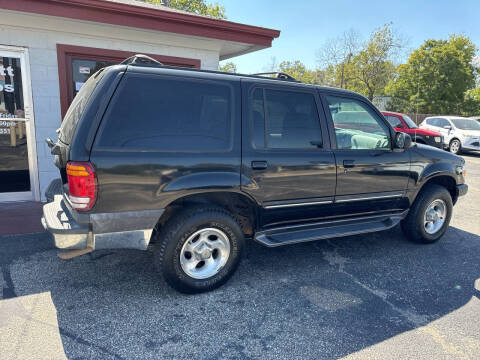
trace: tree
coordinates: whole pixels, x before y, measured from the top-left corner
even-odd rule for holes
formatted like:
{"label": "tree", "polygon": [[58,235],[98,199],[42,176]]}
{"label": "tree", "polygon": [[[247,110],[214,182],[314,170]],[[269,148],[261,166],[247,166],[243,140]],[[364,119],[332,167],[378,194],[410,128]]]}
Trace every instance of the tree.
{"label": "tree", "polygon": [[396,68],[393,63],[392,58],[404,48],[404,40],[392,30],[392,24],[388,23],[383,26],[372,33],[368,41],[362,45],[361,50],[345,65],[344,76],[348,83],[348,88],[361,93],[368,97],[372,101],[374,96],[384,94],[384,89],[391,79],[395,76]]}
{"label": "tree", "polygon": [[142,0],[154,4],[162,4],[166,6],[200,15],[204,15],[212,17],[219,19],[226,19],[225,8],[217,3],[211,4],[207,4],[205,0]]}
{"label": "tree", "polygon": [[316,71],[307,69],[305,65],[299,60],[292,61],[284,61],[279,64],[278,71],[286,73],[291,76],[300,81],[306,83],[314,84],[318,84],[319,82],[320,73]]}
{"label": "tree", "polygon": [[219,70],[223,72],[233,73],[237,73],[237,69],[236,65],[232,62],[228,62],[224,64],[219,66]]}
{"label": "tree", "polygon": [[476,116],[480,115],[480,87],[471,90],[467,90],[464,97],[464,103],[462,109],[461,114],[467,116]]}
{"label": "tree", "polygon": [[[461,113],[466,100],[470,101],[470,106],[473,98],[465,92],[474,88],[475,83],[476,71],[472,63],[473,58],[477,49],[468,37],[452,35],[448,40],[426,40],[422,46],[411,54],[407,63],[398,67],[398,77],[388,85],[387,92],[395,98],[403,99],[399,103],[403,102],[405,107],[414,108],[420,113],[439,113],[448,114]],[[398,111],[404,111],[404,108],[397,108]]]}
{"label": "tree", "polygon": [[329,73],[330,85],[342,88],[347,88],[348,84],[348,80],[345,79],[345,68],[351,61],[354,55],[359,51],[360,45],[360,35],[356,30],[350,29],[337,38],[328,39],[317,52],[317,59],[321,67]]}

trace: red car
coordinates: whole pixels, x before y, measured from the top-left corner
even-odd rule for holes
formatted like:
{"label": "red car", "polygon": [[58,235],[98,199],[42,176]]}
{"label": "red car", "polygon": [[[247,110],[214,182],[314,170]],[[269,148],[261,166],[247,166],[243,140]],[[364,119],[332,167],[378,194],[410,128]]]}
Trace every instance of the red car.
{"label": "red car", "polygon": [[387,121],[392,125],[396,131],[406,133],[410,135],[413,141],[415,142],[432,146],[443,149],[443,140],[442,135],[436,132],[429,130],[419,128],[412,119],[405,114],[393,112],[389,112],[383,111],[382,113]]}

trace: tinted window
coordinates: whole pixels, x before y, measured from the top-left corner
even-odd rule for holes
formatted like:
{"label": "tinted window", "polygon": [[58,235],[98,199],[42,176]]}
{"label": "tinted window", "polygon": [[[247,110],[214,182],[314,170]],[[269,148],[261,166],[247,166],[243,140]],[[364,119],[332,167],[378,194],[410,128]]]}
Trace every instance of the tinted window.
{"label": "tinted window", "polygon": [[401,121],[398,117],[389,115],[386,115],[385,117],[386,119],[392,127],[397,128],[403,128],[403,125]]}
{"label": "tinted window", "polygon": [[181,80],[155,76],[130,75],[119,87],[108,109],[103,122],[99,142],[99,147],[128,149],[168,151],[227,150],[231,145],[231,91],[228,86],[207,81]]}
{"label": "tinted window", "polygon": [[275,149],[288,148],[317,148],[321,143],[321,135],[319,119],[314,96],[312,94],[306,93],[265,89],[256,89],[253,94],[251,105],[252,109],[252,117],[254,137],[254,145],[258,148],[271,148]]}
{"label": "tinted window", "polygon": [[426,119],[426,123],[429,125],[434,126],[439,126],[438,123],[438,119],[434,118],[429,118],[431,119]]}
{"label": "tinted window", "polygon": [[59,137],[63,143],[70,144],[78,122],[79,121],[87,103],[96,86],[102,77],[104,73],[104,68],[97,73],[90,77],[87,82],[83,85],[70,106],[63,120],[60,130],[60,134]]}
{"label": "tinted window", "polygon": [[263,89],[258,88],[254,90],[254,91],[251,103],[251,117],[253,125],[252,127],[253,131],[253,142],[256,148],[265,148],[265,127],[264,108],[264,104]]}
{"label": "tinted window", "polygon": [[326,96],[329,108],[334,124],[338,149],[390,149],[390,139],[388,127],[383,122],[366,104],[358,100],[331,96]]}

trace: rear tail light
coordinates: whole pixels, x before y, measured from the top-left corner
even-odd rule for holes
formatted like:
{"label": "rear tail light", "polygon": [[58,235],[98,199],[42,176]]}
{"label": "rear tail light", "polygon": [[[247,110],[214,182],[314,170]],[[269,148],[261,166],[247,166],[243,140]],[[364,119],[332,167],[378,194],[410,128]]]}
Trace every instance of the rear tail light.
{"label": "rear tail light", "polygon": [[95,172],[91,163],[87,162],[68,162],[66,168],[69,193],[69,199],[74,209],[85,211],[91,210],[96,200],[97,190],[97,182]]}

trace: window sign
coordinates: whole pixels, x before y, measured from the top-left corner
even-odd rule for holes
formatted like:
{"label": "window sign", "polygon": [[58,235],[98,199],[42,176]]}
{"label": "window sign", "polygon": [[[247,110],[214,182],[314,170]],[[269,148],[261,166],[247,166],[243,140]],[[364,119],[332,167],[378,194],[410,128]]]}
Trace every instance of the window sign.
{"label": "window sign", "polygon": [[20,58],[10,57],[0,57],[0,193],[30,191],[30,180],[25,122],[24,104],[22,84],[22,73]]}
{"label": "window sign", "polygon": [[99,70],[105,67],[115,64],[117,62],[109,61],[94,60],[73,58],[71,62],[72,70],[72,78],[73,84],[69,85],[73,87],[73,92],[74,98],[80,89],[90,76],[94,74]]}

